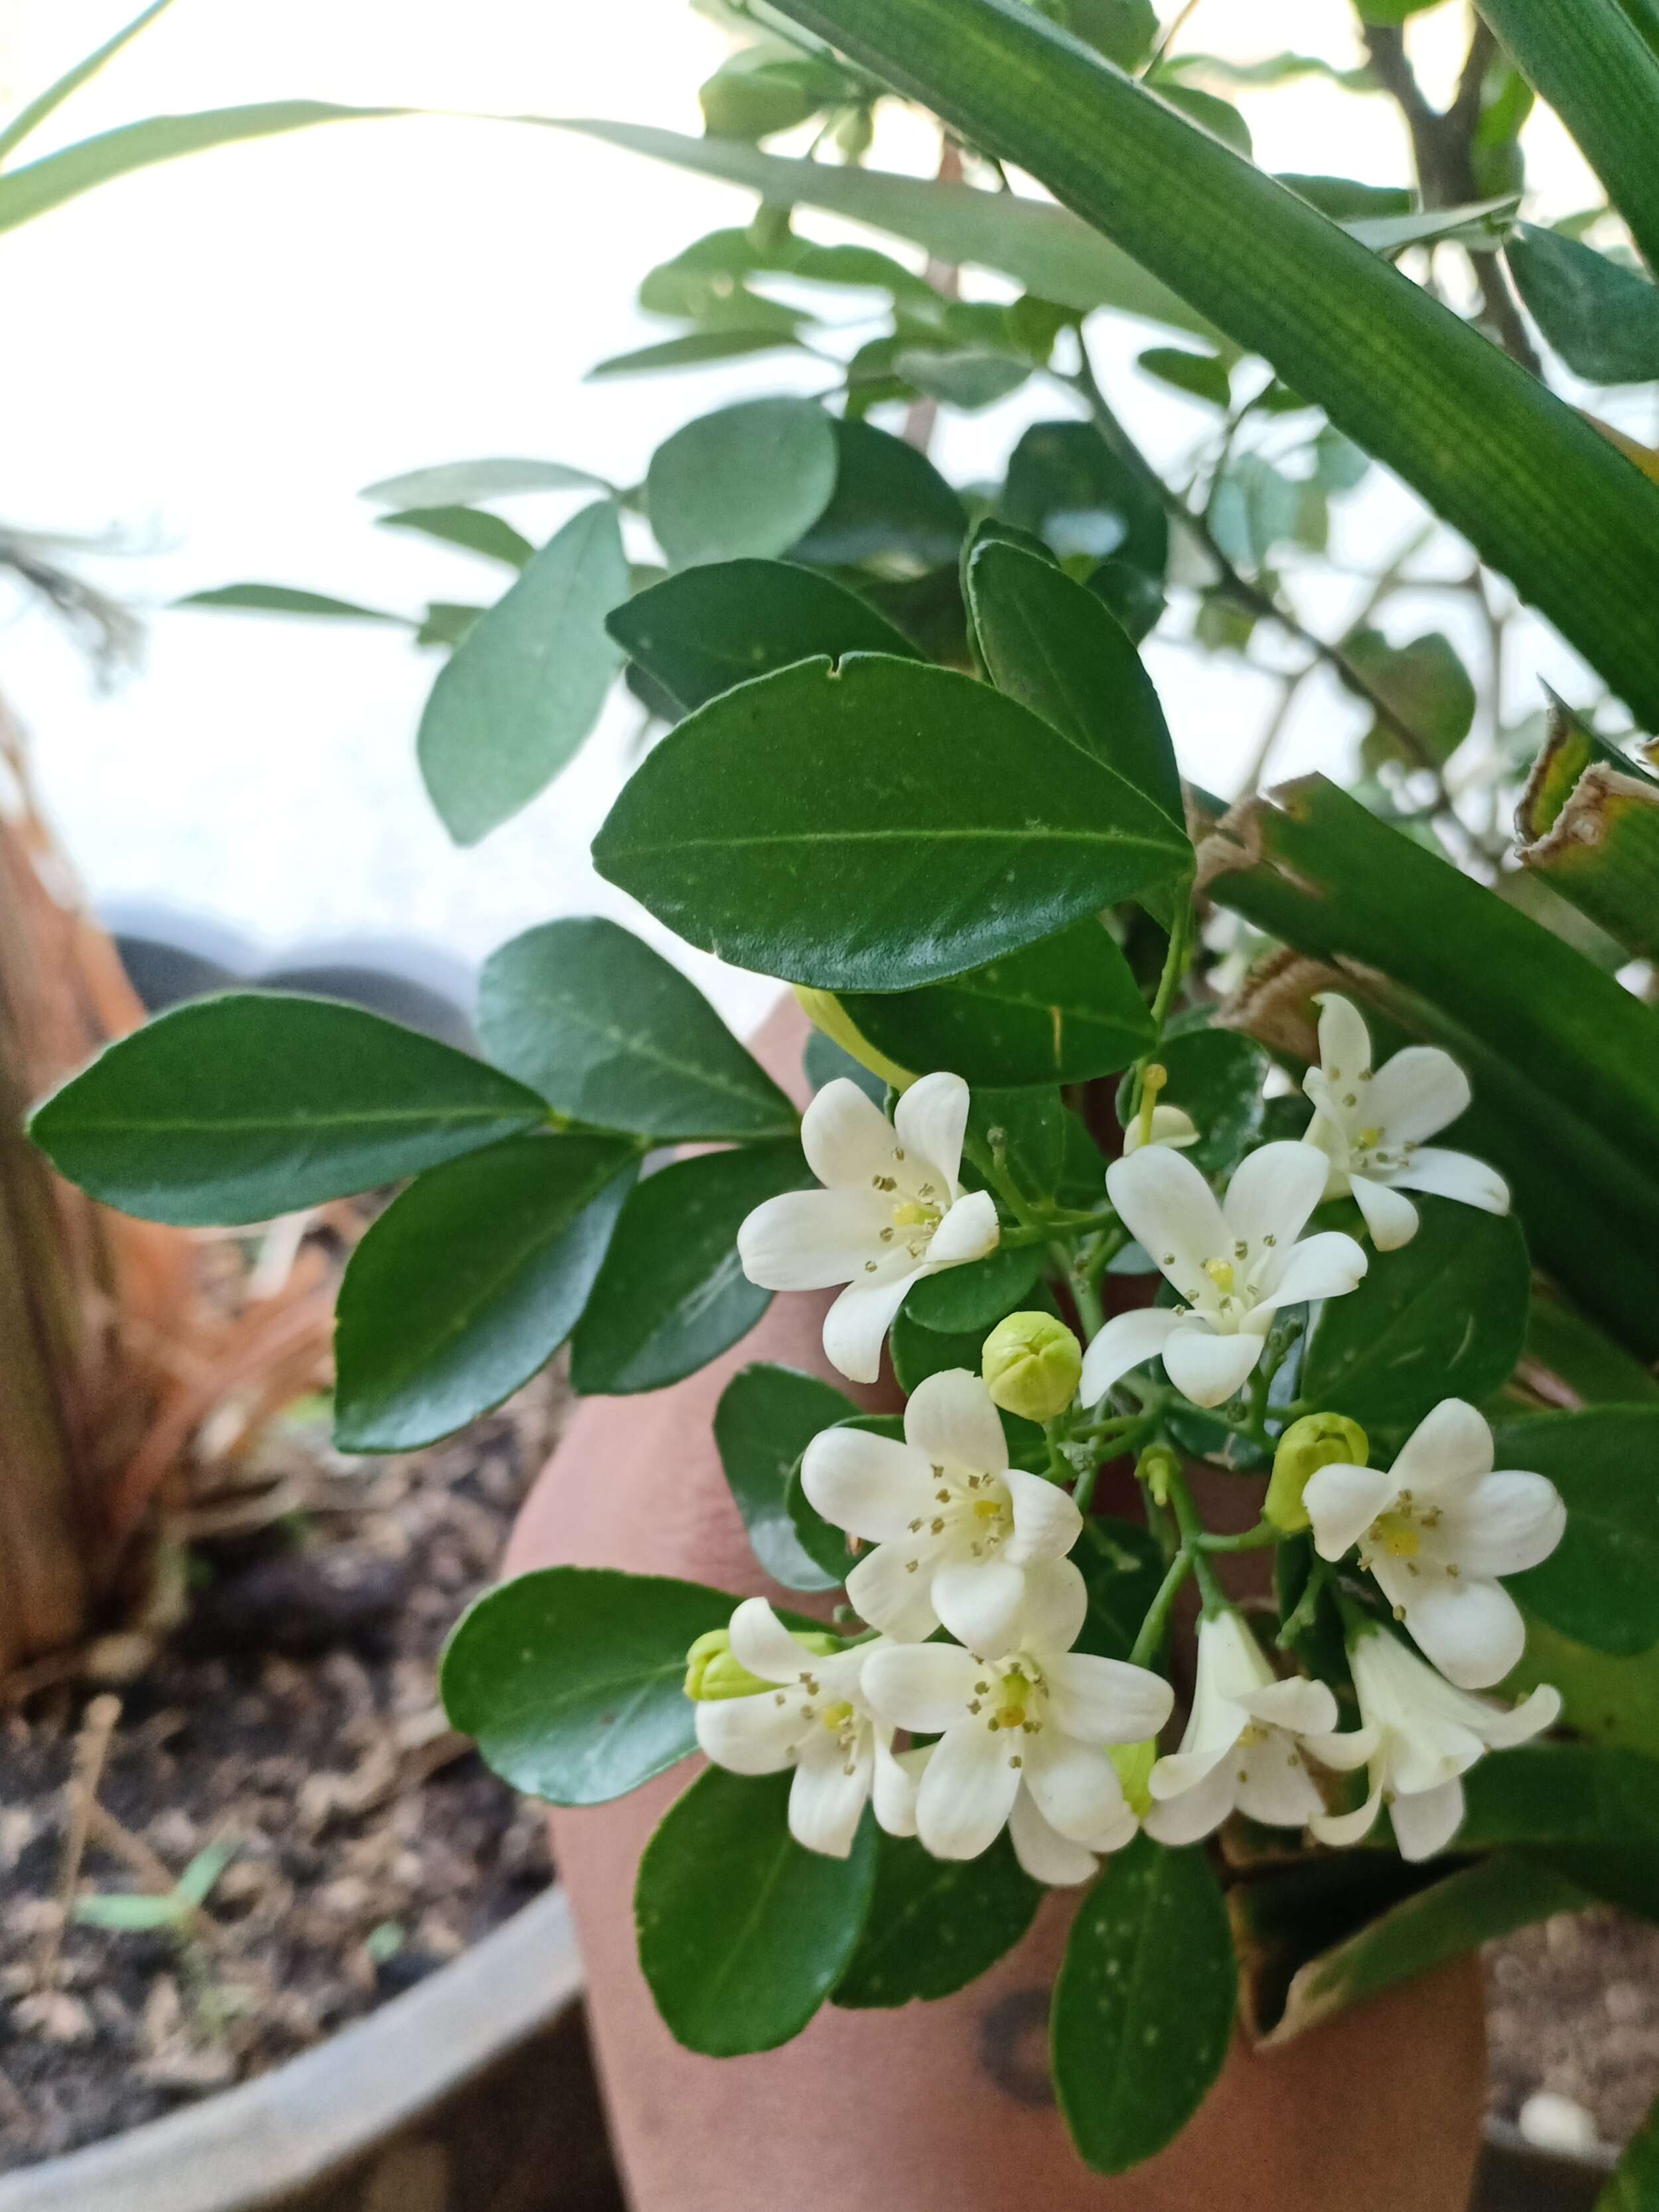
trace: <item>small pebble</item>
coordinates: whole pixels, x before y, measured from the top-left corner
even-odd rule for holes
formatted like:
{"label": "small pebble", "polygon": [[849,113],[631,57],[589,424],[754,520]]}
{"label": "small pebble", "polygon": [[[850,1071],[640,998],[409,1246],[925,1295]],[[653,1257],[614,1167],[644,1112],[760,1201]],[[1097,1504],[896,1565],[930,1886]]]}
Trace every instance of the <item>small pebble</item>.
{"label": "small pebble", "polygon": [[1562,2152],[1578,2152],[1594,2148],[1597,2141],[1596,2125],[1589,2112],[1572,2100],[1552,2092],[1540,2091],[1528,2097],[1522,2106],[1516,2120],[1519,2130],[1527,2142],[1540,2148]]}

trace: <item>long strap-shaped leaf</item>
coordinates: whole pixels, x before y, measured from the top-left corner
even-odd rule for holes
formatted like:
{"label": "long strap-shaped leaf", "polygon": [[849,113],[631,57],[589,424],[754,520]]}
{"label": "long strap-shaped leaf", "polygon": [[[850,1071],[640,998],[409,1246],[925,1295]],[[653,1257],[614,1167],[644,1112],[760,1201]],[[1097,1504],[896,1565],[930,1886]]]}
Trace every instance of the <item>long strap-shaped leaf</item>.
{"label": "long strap-shaped leaf", "polygon": [[1659,494],[1567,407],[1468,325],[1297,198],[1018,0],[778,0],[784,11],[927,104],[988,149],[1019,163],[1233,337],[1268,358],[1284,378],[1374,455],[1394,467],[1560,629],[1650,726],[1659,723],[1659,625],[1652,618],[1659,571]]}
{"label": "long strap-shaped leaf", "polygon": [[82,58],[21,111],[0,135],[0,162],[70,96],[88,81],[170,5],[173,0],[151,0],[151,4],[91,54]]}
{"label": "long strap-shaped leaf", "polygon": [[1559,112],[1627,222],[1650,266],[1659,271],[1659,59],[1633,16],[1656,20],[1651,3],[1629,12],[1615,0],[1481,0],[1481,11],[1527,78]]}

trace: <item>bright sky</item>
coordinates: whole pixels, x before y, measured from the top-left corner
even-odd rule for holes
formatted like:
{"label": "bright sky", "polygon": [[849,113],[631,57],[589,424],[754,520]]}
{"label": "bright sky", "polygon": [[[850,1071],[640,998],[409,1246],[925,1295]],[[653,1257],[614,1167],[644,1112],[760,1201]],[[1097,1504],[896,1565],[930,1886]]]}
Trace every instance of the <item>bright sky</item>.
{"label": "bright sky", "polygon": [[[643,270],[713,226],[747,219],[750,197],[553,132],[484,121],[421,120],[341,125],[201,156],[123,180],[0,240],[8,323],[2,515],[21,526],[128,533],[147,556],[100,564],[99,579],[154,610],[146,670],[102,696],[60,633],[34,613],[0,631],[0,684],[32,726],[50,805],[96,896],[120,913],[143,907],[211,917],[271,951],[403,935],[471,962],[513,932],[561,911],[639,912],[592,875],[586,848],[628,766],[638,711],[619,698],[578,765],[518,820],[465,854],[447,844],[415,776],[412,737],[435,662],[396,632],[161,610],[179,592],[253,577],[395,607],[489,596],[506,571],[373,526],[359,487],[413,465],[497,453],[563,458],[633,481],[665,432],[710,405],[792,380],[775,361],[588,386],[592,362],[660,333],[631,300]],[[343,102],[621,118],[697,131],[696,88],[726,46],[683,0],[615,0],[603,9],[490,0],[176,0],[173,9],[46,126],[37,150],[149,113],[300,94]],[[1407,173],[1400,129],[1389,102],[1342,99],[1316,82],[1243,97],[1263,166],[1397,182]],[[1228,662],[1157,646],[1152,660],[1188,771],[1226,790],[1252,750],[1270,690]],[[0,0],[0,108],[9,112],[135,13],[138,0]],[[1283,48],[1355,59],[1348,0],[1203,0],[1182,46],[1246,58]],[[1202,429],[1200,411],[1149,385],[1129,364],[1153,333],[1126,325],[1100,352],[1148,444],[1171,454]],[[935,452],[951,473],[993,475],[1021,427],[1053,404],[1024,393],[984,415],[948,421]],[[1278,760],[1285,773],[1329,759],[1352,736],[1353,708],[1313,686]],[[1532,176],[1552,214],[1589,204],[1595,194],[1572,148],[1547,118],[1528,137]],[[1410,502],[1380,487],[1348,525],[1366,558],[1410,527]],[[766,1003],[768,988],[690,955],[686,960],[739,1025]],[[1413,27],[1430,86],[1455,64],[1461,8],[1445,7]],[[897,119],[875,150],[884,165],[923,169],[933,158],[922,125]],[[569,503],[522,501],[509,511],[539,539]],[[1571,684],[1572,662],[1544,638],[1529,664]]]}

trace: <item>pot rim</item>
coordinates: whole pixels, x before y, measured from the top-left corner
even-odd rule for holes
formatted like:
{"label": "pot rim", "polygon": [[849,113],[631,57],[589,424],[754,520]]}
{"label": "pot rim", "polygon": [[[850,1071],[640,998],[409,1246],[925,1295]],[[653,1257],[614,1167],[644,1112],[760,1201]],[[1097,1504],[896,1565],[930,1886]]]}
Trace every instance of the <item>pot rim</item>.
{"label": "pot rim", "polygon": [[316,2047],[238,2087],[106,2140],[0,2178],[0,2212],[266,2212],[349,2166],[567,2011],[580,1996],[584,1979],[568,1899],[556,1885],[421,1984]]}

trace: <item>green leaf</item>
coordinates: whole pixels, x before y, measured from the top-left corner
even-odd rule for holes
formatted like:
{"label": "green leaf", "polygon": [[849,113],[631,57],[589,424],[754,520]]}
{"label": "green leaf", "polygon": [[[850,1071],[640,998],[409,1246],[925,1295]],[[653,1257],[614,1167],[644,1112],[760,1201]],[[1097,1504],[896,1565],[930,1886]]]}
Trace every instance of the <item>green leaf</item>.
{"label": "green leaf", "polygon": [[171,0],[152,0],[152,3],[88,56],[83,58],[25,106],[0,134],[0,162],[3,162],[14,149],[76,91],[87,82],[171,4]]}
{"label": "green leaf", "polygon": [[120,1933],[144,1933],[162,1930],[182,1930],[191,1916],[191,1906],[172,1892],[163,1895],[116,1893],[76,1897],[70,1915],[76,1923]]}
{"label": "green leaf", "polygon": [[789,1507],[790,1477],[815,1435],[856,1414],[856,1407],[842,1393],[815,1376],[771,1363],[757,1363],[744,1368],[725,1389],[714,1415],[714,1433],[729,1488],[742,1516],[756,1558],[768,1574],[788,1589],[815,1592],[839,1586],[846,1571],[844,1557],[828,1571],[802,1547]]}
{"label": "green leaf", "polygon": [[1231,377],[1226,363],[1215,356],[1196,354],[1182,349],[1155,348],[1139,354],[1136,365],[1161,382],[1224,410],[1231,404]]}
{"label": "green leaf", "polygon": [[[806,1498],[801,1480],[801,1459],[799,1455],[790,1471],[786,1491],[786,1506],[798,1541],[814,1564],[836,1587],[842,1583],[855,1557],[854,1543],[840,1528],[824,1520]],[[831,1419],[830,1425],[851,1427],[902,1443],[903,1425],[901,1416],[848,1413],[846,1401],[841,1415]]]}
{"label": "green leaf", "polygon": [[[1659,720],[1659,627],[1651,623],[1652,579],[1659,565],[1659,495],[1597,432],[1454,313],[1314,210],[1179,116],[1155,94],[1093,60],[1029,9],[991,0],[782,0],[782,11],[929,107],[951,127],[1018,164],[1218,325],[1239,347],[1265,355],[1282,378],[1376,459],[1392,467],[1549,618],[1630,704],[1644,726]],[[1659,167],[1651,160],[1655,104],[1621,85],[1614,95],[1630,168],[1644,172],[1645,196],[1659,200]],[[1616,14],[1573,0],[1500,0],[1492,20],[1506,39],[1516,20],[1535,27]],[[1659,64],[1626,24],[1644,82]],[[1622,191],[1614,195],[1642,236],[1644,228]],[[1538,83],[1524,41],[1516,56]]]}
{"label": "green leaf", "polygon": [[836,2006],[860,2008],[894,2008],[915,2001],[936,2001],[968,1986],[1024,1937],[1044,1893],[1020,1868],[1005,1830],[988,1850],[968,1862],[933,1859],[915,1839],[878,1836],[874,1890],[862,1936],[832,1995]]}
{"label": "green leaf", "polygon": [[479,979],[479,1038],[493,1061],[537,1091],[558,1111],[578,1121],[662,1139],[743,1140],[793,1137],[799,1122],[793,1109],[690,980],[631,933],[599,916],[556,921],[524,933],[489,957]]}
{"label": "green leaf", "polygon": [[[875,248],[849,244],[822,245],[802,240],[788,260],[787,274],[793,280],[885,290],[898,301],[936,307],[940,296],[923,276]],[[905,448],[921,460],[927,459],[916,448]]]}
{"label": "green leaf", "polygon": [[428,792],[453,839],[471,845],[518,812],[563,769],[589,732],[620,664],[620,653],[604,627],[605,615],[628,595],[629,580],[616,507],[599,501],[575,516],[533,557],[503,598],[471,628],[434,682],[420,724],[416,750]]}
{"label": "green leaf", "polygon": [[398,510],[478,502],[526,492],[591,489],[611,494],[615,488],[601,477],[562,463],[515,458],[492,458],[429,466],[377,482],[363,489],[361,497]]}
{"label": "green leaf", "polygon": [[1525,303],[1549,343],[1575,374],[1599,385],[1646,381],[1659,376],[1659,291],[1650,281],[1594,249],[1549,230],[1523,224],[1506,248],[1509,265]]}
{"label": "green leaf", "polygon": [[1542,1473],[1556,1486],[1567,1508],[1566,1533],[1549,1559],[1509,1581],[1515,1596],[1556,1631],[1598,1650],[1628,1658],[1659,1644],[1659,1407],[1632,1406],[1596,1407],[1504,1423],[1496,1431],[1498,1466]]}
{"label": "green leaf", "polygon": [[851,651],[916,658],[909,641],[866,601],[830,580],[787,562],[743,560],[713,563],[682,571],[623,603],[606,619],[611,635],[689,713],[742,682],[825,654],[836,661]]}
{"label": "green leaf", "polygon": [[1157,41],[1159,26],[1152,0],[1060,0],[1060,4],[1047,9],[1073,33],[1121,69],[1134,71],[1146,61]]}
{"label": "green leaf", "polygon": [[246,582],[191,593],[173,603],[177,606],[198,606],[303,616],[362,620],[410,626],[404,616],[305,590],[265,583]]}
{"label": "green leaf", "polygon": [[0,175],[0,232],[31,220],[117,177],[196,152],[336,121],[393,118],[413,112],[404,108],[343,106],[325,102],[291,100],[144,118],[70,145]]}
{"label": "green leaf", "polygon": [[1527,1369],[1543,1369],[1560,1388],[1546,1392],[1554,1403],[1613,1404],[1659,1403],[1659,1378],[1560,1299],[1535,1285],[1529,1316],[1524,1356]]}
{"label": "green leaf", "polygon": [[257,1222],[400,1179],[544,1122],[547,1109],[537,1096],[479,1060],[373,1013],[325,1000],[247,991],[180,1005],[113,1044],[34,1110],[29,1131],[63,1174],[105,1203],[143,1218],[189,1226]]}
{"label": "green leaf", "polygon": [[1091,592],[1052,566],[1012,545],[991,540],[975,546],[967,565],[968,593],[980,648],[993,683],[1146,795],[1178,828],[1185,828],[1181,783],[1167,726],[1157,694],[1126,631]]}
{"label": "green leaf", "polygon": [[194,1855],[180,1875],[173,1893],[188,1906],[196,1907],[204,1903],[238,1849],[236,1843],[210,1844]]}
{"label": "green leaf", "polygon": [[1655,2107],[1625,2148],[1614,2171],[1596,2199],[1593,2212],[1653,2212],[1659,2204],[1659,2106]]}
{"label": "green leaf", "polygon": [[743,556],[771,557],[785,552],[818,520],[835,489],[838,450],[829,417],[817,403],[793,398],[771,398],[738,403],[687,423],[656,449],[647,471],[645,497],[651,526],[671,565],[678,568]]}
{"label": "green leaf", "polygon": [[709,135],[750,141],[794,127],[829,106],[842,104],[858,96],[859,80],[829,60],[812,57],[779,60],[763,46],[737,53],[700,88],[699,99]]}
{"label": "green leaf", "polygon": [[985,1329],[977,1327],[951,1333],[924,1323],[902,1308],[890,1329],[888,1347],[896,1380],[907,1396],[912,1395],[923,1382],[936,1374],[957,1370],[978,1371]]}
{"label": "green leaf", "polygon": [[[1416,197],[1410,186],[1380,186],[1350,179],[1280,172],[1275,179],[1332,219],[1374,218],[1412,214],[1416,209]],[[1297,73],[1325,73],[1329,65],[1307,58],[1286,55],[1278,58],[1284,64],[1306,63],[1304,70],[1289,70],[1273,81],[1282,82]],[[1247,81],[1231,64],[1212,64],[1206,57],[1206,72],[1217,66],[1236,83]]]}
{"label": "green leaf", "polygon": [[[1428,633],[1396,647],[1373,629],[1362,629],[1350,635],[1343,647],[1347,658],[1420,738],[1437,763],[1443,765],[1470,731],[1477,705],[1474,687],[1453,644],[1442,632]],[[1417,757],[1391,728],[1379,721],[1365,741],[1367,765],[1376,765],[1379,757],[1416,764]]]}
{"label": "green leaf", "polygon": [[995,404],[1024,384],[1032,371],[1030,361],[987,348],[936,349],[915,345],[900,348],[894,358],[896,373],[915,390],[964,411],[975,411]]}
{"label": "green leaf", "polygon": [[[1184,1156],[1206,1176],[1229,1172],[1262,1138],[1267,1109],[1263,1087],[1273,1063],[1256,1041],[1241,1033],[1204,1025],[1181,1030],[1165,1036],[1157,1055],[1169,1079],[1159,1102],[1178,1107],[1190,1116],[1200,1133],[1197,1143],[1187,1149]],[[1121,1088],[1116,1103],[1121,1121],[1130,1113],[1130,1096]]]}
{"label": "green leaf", "polygon": [[1578,778],[1543,834],[1519,848],[1522,865],[1567,899],[1627,951],[1640,958],[1659,957],[1659,787],[1641,772],[1594,759]]}
{"label": "green leaf", "polygon": [[592,1287],[638,1161],[636,1148],[611,1138],[545,1134],[507,1139],[424,1173],[377,1218],[353,1252],[340,1289],[336,1344],[335,1444],[344,1452],[405,1451],[429,1444],[501,1402],[541,1368],[574,1329]]}
{"label": "green leaf", "polygon": [[771,1293],[750,1283],[742,1272],[736,1249],[737,1231],[746,1215],[769,1197],[812,1184],[797,1140],[701,1155],[673,1163],[640,1182],[625,1204],[605,1261],[572,1343],[572,1384],[580,1395],[625,1395],[657,1389],[699,1370],[748,1333],[770,1303]]}
{"label": "green leaf", "polygon": [[537,550],[532,543],[500,517],[464,505],[450,504],[413,507],[376,517],[376,526],[421,534],[522,569]]}
{"label": "green leaf", "polygon": [[429,601],[415,641],[417,645],[437,645],[453,648],[459,645],[488,610],[474,604]]}
{"label": "green leaf", "polygon": [[641,1966],[659,2013],[682,2045],[714,2057],[773,2049],[798,2034],[836,1986],[856,1949],[872,1898],[877,1865],[873,1824],[867,1815],[846,1860],[805,1850],[788,1833],[786,1811],[793,1774],[745,1778],[711,1767],[670,1809],[645,1848],[635,1893]]}
{"label": "green leaf", "polygon": [[852,1021],[879,1050],[893,1058],[902,1053],[912,1066],[951,1068],[971,1085],[1047,1085],[1086,1080],[1123,1068],[1154,1041],[1155,1027],[1127,961],[1102,925],[1089,918],[1054,937],[947,982],[908,994],[848,994],[842,1002]]}
{"label": "green leaf", "polygon": [[1421,1219],[1412,1242],[1396,1250],[1370,1253],[1369,1272],[1355,1291],[1323,1302],[1308,1341],[1302,1378],[1303,1394],[1318,1406],[1346,1413],[1369,1429],[1412,1427],[1443,1398],[1458,1396],[1477,1402],[1498,1388],[1513,1370],[1524,1340],[1530,1284],[1525,1238],[1513,1216],[1495,1216],[1449,1200],[1413,1194]]}
{"label": "green leaf", "polygon": [[441,1658],[441,1691],[450,1724],[477,1741],[483,1760],[516,1790],[556,1805],[593,1805],[624,1796],[696,1748],[694,1704],[684,1693],[689,1647],[699,1636],[727,1625],[736,1601],[730,1595],[695,1583],[565,1565],[522,1574],[484,1593],[465,1612],[448,1638]]}
{"label": "green leaf", "polygon": [[1659,1760],[1601,1745],[1534,1742],[1498,1753],[1480,1761],[1464,1778],[1467,1812],[1457,1835],[1460,1847],[1485,1848],[1518,1845],[1604,1846],[1653,1855],[1659,1847]]}
{"label": "green leaf", "polygon": [[1166,1563],[1157,1539],[1144,1524],[1131,1523],[1110,1516],[1091,1516],[1085,1520],[1084,1535],[1072,1557],[1084,1575],[1089,1598],[1088,1613],[1074,1648],[1101,1656],[1127,1662],[1142,1625],[1164,1579]]}
{"label": "green leaf", "polygon": [[1229,102],[1197,88],[1154,73],[1149,80],[1162,98],[1203,130],[1248,161],[1253,155],[1253,142],[1248,125],[1237,108]]}
{"label": "green leaf", "polygon": [[[904,1302],[904,1311],[924,1328],[943,1334],[981,1338],[1009,1313],[1020,1309],[1043,1274],[1044,1256],[1041,1246],[1003,1247],[978,1261],[943,1270],[916,1281]],[[969,1364],[976,1372],[980,1362],[976,1355]]]}
{"label": "green leaf", "polygon": [[895,989],[939,981],[1053,933],[1087,912],[1177,873],[1188,850],[1183,836],[1129,784],[1091,761],[1013,702],[954,672],[879,655],[852,654],[836,670],[822,659],[771,674],[710,702],[665,738],[626,787],[593,843],[595,866],[681,936],[738,963],[827,990]]}
{"label": "green leaf", "polygon": [[1043,538],[1060,557],[1086,553],[1097,559],[1119,555],[1151,574],[1162,576],[1168,558],[1168,519],[1155,482],[1109,446],[1091,425],[1070,419],[1036,423],[1024,432],[1010,458],[1000,509],[1006,521]]}
{"label": "green leaf", "polygon": [[1517,1698],[1545,1681],[1558,1688],[1563,1698],[1563,1724],[1590,1741],[1638,1752],[1659,1760],[1659,1646],[1632,1658],[1615,1658],[1558,1634],[1534,1614],[1527,1615],[1527,1648],[1521,1663],[1504,1681],[1504,1695]]}
{"label": "green leaf", "polygon": [[854,416],[832,420],[838,456],[836,488],[828,505],[792,551],[792,559],[829,567],[848,567],[876,558],[901,557],[928,568],[954,560],[967,526],[966,510],[957,493],[917,447]]}
{"label": "green leaf", "polygon": [[1110,1858],[1078,1912],[1054,1996],[1050,2041],[1054,2085],[1060,2109],[1079,2155],[1098,2172],[1121,2173],[1171,2142],[1200,2105],[1225,2059],[1235,2015],[1237,1974],[1225,1903],[1201,1849],[1166,1850],[1143,1836]]}
{"label": "green leaf", "polygon": [[799,343],[793,330],[785,328],[750,329],[738,327],[695,331],[602,359],[587,371],[587,381],[601,380],[623,375],[652,373],[678,368],[703,366],[712,362],[793,347]]}

